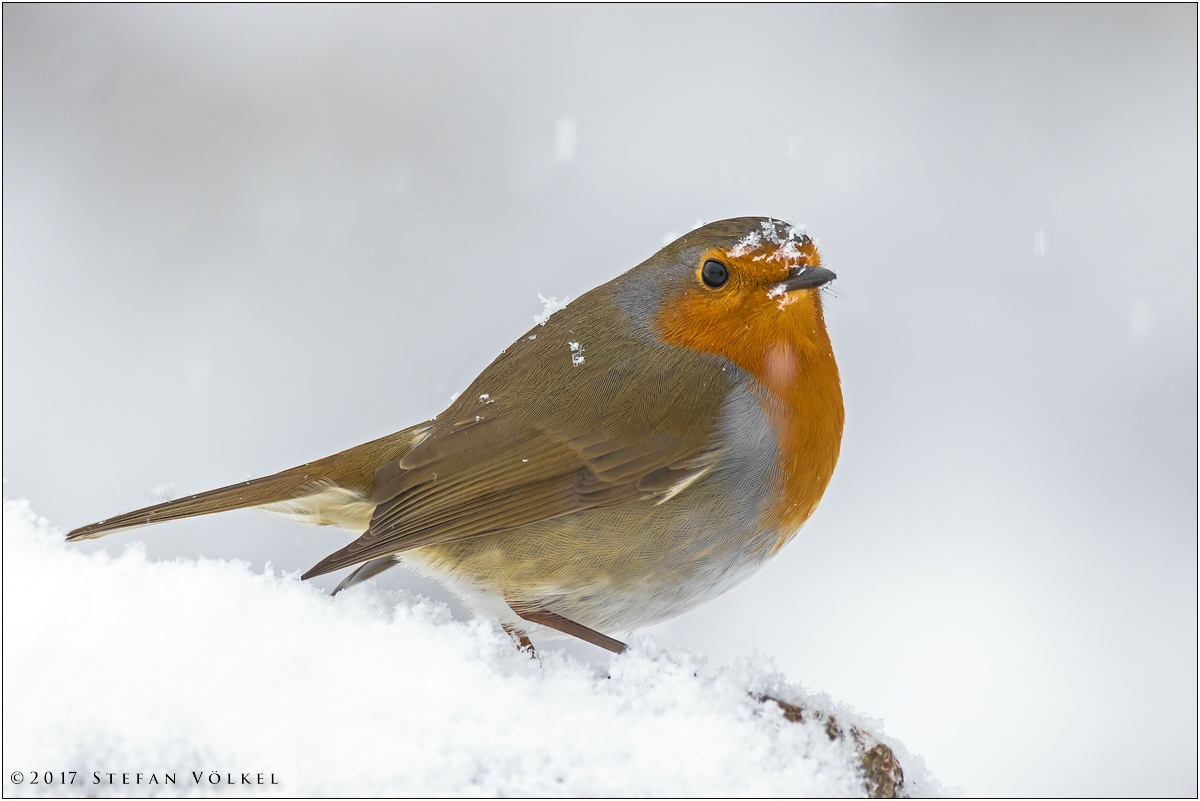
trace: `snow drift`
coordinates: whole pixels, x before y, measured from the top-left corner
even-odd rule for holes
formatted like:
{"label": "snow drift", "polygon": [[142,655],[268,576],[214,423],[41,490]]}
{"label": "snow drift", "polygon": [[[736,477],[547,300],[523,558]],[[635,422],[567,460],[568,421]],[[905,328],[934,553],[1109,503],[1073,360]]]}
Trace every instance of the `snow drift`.
{"label": "snow drift", "polygon": [[[903,770],[903,791],[914,795],[937,792],[921,761],[881,734],[881,725],[785,681],[764,659],[710,669],[699,655],[635,637],[630,651],[601,665],[588,665],[550,648],[533,660],[488,620],[455,621],[443,605],[366,584],[332,598],[290,575],[254,574],[243,563],[207,560],[152,562],[135,546],[117,558],[76,552],[23,501],[4,502],[4,767],[6,796],[42,794],[507,795],[860,795],[878,788],[878,763],[894,756]],[[76,771],[74,785],[60,786],[63,771]]]}

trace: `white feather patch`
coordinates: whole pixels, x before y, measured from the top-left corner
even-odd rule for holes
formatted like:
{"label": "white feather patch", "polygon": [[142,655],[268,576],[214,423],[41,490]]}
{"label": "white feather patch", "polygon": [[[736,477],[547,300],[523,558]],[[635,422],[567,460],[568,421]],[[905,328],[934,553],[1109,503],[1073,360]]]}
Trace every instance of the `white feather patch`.
{"label": "white feather patch", "polygon": [[368,527],[376,505],[364,492],[338,486],[327,480],[312,484],[312,494],[289,500],[263,505],[256,508],[274,516],[292,521],[315,525],[331,525],[356,533],[363,533]]}

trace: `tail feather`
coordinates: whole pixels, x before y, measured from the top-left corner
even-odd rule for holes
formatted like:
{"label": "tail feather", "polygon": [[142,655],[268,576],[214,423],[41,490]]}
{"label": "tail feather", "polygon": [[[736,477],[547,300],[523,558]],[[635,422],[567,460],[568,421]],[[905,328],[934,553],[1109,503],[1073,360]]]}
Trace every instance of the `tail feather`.
{"label": "tail feather", "polygon": [[330,595],[335,595],[344,590],[366,581],[402,562],[398,556],[388,556],[368,561],[361,565],[340,582]]}
{"label": "tail feather", "polygon": [[[401,458],[425,437],[429,424],[424,423],[322,459],[278,473],[132,511],[73,530],[67,536],[68,542],[96,538],[115,531],[190,517],[238,509],[264,506],[274,513],[293,512],[292,507],[302,507],[301,499],[330,493],[331,488],[340,489],[343,502],[347,494],[360,494],[369,504],[374,482],[375,470],[382,465]],[[340,519],[314,513],[306,516],[310,522],[337,524]]]}

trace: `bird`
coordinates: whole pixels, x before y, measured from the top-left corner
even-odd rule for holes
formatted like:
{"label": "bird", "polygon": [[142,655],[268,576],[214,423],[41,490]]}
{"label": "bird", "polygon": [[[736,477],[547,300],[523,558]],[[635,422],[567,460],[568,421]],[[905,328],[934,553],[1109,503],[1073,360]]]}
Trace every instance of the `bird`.
{"label": "bird", "polygon": [[439,415],[404,430],[281,472],[122,514],[69,532],[69,542],[166,521],[249,507],[299,522],[340,527],[358,536],[302,574],[302,580],[355,566],[334,594],[402,562],[437,580],[529,648],[529,632],[578,638],[619,654],[628,646],[614,636],[675,617],[710,600],[750,576],[792,539],[818,507],[838,460],[845,419],[840,377],[824,319],[821,292],[835,277],[804,228],[770,217],[739,217],[704,224],[668,244],[649,258],[542,319],[506,349]]}

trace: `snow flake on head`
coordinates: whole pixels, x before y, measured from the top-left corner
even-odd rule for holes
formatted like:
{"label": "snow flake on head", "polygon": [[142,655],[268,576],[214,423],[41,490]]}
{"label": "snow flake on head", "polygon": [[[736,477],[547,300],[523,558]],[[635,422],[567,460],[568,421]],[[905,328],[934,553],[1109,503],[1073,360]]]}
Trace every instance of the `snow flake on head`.
{"label": "snow flake on head", "polygon": [[808,239],[805,226],[801,224],[791,224],[771,218],[759,224],[763,231],[763,239],[776,245],[782,246],[789,242],[799,241],[802,245]]}
{"label": "snow flake on head", "polygon": [[761,231],[752,231],[744,237],[729,251],[729,255],[736,258],[761,250],[765,251],[753,257],[755,261],[782,261],[789,264],[794,264],[804,260],[804,255],[801,248],[811,241],[804,226],[800,224],[795,225],[771,218],[760,223]]}
{"label": "snow flake on head", "polygon": [[585,358],[583,354],[583,348],[579,342],[567,342],[571,353],[571,359],[573,366],[578,367],[585,363]]}
{"label": "snow flake on head", "polygon": [[752,232],[740,240],[730,252],[730,256],[735,257],[739,257],[755,250],[761,245],[761,236],[756,232]]}

